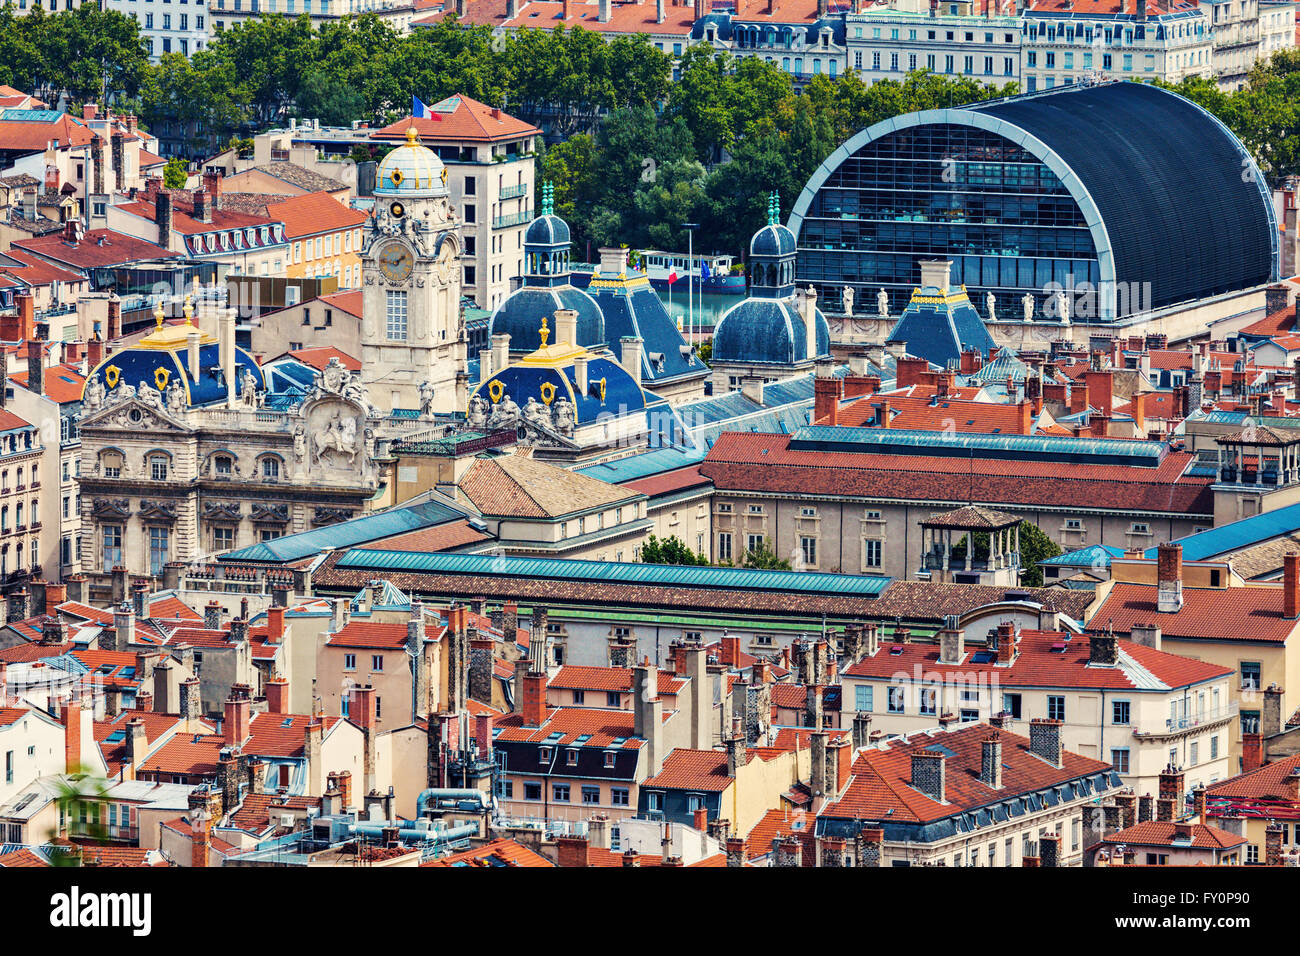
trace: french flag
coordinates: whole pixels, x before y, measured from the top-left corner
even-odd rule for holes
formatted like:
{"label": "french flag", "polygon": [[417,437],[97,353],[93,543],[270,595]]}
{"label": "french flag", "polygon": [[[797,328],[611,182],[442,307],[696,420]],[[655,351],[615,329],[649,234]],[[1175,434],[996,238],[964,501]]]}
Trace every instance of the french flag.
{"label": "french flag", "polygon": [[417,96],[412,95],[412,118],[431,118],[431,113],[429,109]]}

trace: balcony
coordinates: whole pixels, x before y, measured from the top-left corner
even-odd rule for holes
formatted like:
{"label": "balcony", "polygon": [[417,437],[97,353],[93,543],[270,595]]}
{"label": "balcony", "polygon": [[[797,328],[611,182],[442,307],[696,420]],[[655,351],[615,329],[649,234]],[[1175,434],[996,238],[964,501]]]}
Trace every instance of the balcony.
{"label": "balcony", "polygon": [[515,186],[504,187],[500,191],[500,200],[512,199],[526,195],[527,191],[527,184],[520,184]]}
{"label": "balcony", "polygon": [[525,224],[529,222],[534,218],[532,210],[527,209],[518,213],[506,216],[495,217],[492,221],[492,229],[498,229],[505,228]]}
{"label": "balcony", "polygon": [[1238,713],[1238,705],[1232,704],[1218,709],[1167,719],[1162,724],[1150,729],[1134,729],[1134,735],[1138,737],[1151,738],[1165,737],[1208,728],[1226,723],[1234,719]]}

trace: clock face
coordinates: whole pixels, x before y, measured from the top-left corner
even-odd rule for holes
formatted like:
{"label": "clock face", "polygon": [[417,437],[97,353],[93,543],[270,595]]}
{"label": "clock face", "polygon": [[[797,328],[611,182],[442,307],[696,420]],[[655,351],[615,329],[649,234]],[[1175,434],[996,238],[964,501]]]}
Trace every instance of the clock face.
{"label": "clock face", "polygon": [[377,259],[380,270],[386,279],[396,282],[404,281],[410,276],[413,266],[413,256],[410,250],[404,245],[398,242],[394,242],[385,246],[379,253]]}
{"label": "clock face", "polygon": [[390,215],[394,218],[402,218],[405,214],[405,210],[404,206],[401,202],[395,201],[389,206]]}

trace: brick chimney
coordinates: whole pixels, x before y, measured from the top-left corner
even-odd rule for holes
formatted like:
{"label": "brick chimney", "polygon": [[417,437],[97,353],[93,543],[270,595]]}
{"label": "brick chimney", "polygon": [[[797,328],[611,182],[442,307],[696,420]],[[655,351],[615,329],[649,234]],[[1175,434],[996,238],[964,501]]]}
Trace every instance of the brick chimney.
{"label": "brick chimney", "polygon": [[839,402],[843,393],[843,383],[840,379],[831,375],[823,376],[819,374],[814,380],[814,423],[830,426],[838,425]]}
{"label": "brick chimney", "polygon": [[1039,718],[1030,721],[1030,751],[1055,767],[1061,767],[1063,763],[1063,751],[1061,737],[1061,721]]}
{"label": "brick chimney", "polygon": [[546,686],[547,678],[544,673],[530,672],[524,677],[523,696],[523,725],[529,727],[539,727],[545,721],[546,711]]}
{"label": "brick chimney", "polygon": [[377,719],[375,691],[372,685],[354,686],[350,689],[351,698],[349,708],[349,716],[352,722],[364,730],[371,730],[375,729]]}
{"label": "brick chimney", "polygon": [[584,836],[560,836],[556,838],[557,856],[557,865],[562,868],[577,867],[589,867],[589,846],[588,839]]}
{"label": "brick chimney", "polygon": [[288,714],[288,701],[289,685],[285,679],[277,675],[268,680],[265,686],[265,694],[268,713],[277,714]]}
{"label": "brick chimney", "polygon": [[70,773],[79,772],[81,767],[81,709],[78,703],[65,703],[60,714],[60,721],[64,726],[65,749],[65,772]]}
{"label": "brick chimney", "polygon": [[1242,773],[1258,769],[1264,764],[1263,738],[1259,732],[1247,732],[1242,734]]}
{"label": "brick chimney", "polygon": [[235,695],[232,687],[232,695],[225,701],[224,712],[224,741],[227,747],[241,747],[249,735],[251,701],[244,697]]}
{"label": "brick chimney", "polygon": [[268,638],[273,643],[278,643],[283,640],[284,632],[285,607],[272,605],[267,611],[268,619]]}
{"label": "brick chimney", "polygon": [[919,750],[911,753],[911,785],[930,798],[941,803],[945,802],[945,793],[946,757],[941,751]]}
{"label": "brick chimney", "polygon": [[198,189],[192,194],[193,212],[193,218],[199,222],[210,223],[212,219],[211,213],[210,196],[204,189]]}
{"label": "brick chimney", "polygon": [[205,608],[204,619],[204,628],[208,630],[221,630],[222,606],[217,600],[210,600]]}
{"label": "brick chimney", "polygon": [[1289,619],[1295,619],[1300,616],[1300,553],[1291,552],[1284,555],[1284,577],[1283,581],[1284,595],[1284,616]]}
{"label": "brick chimney", "polygon": [[1017,638],[1015,622],[1008,621],[999,623],[997,631],[997,665],[1009,666],[1014,662],[1016,655],[1016,644]]}
{"label": "brick chimney", "polygon": [[1157,611],[1164,613],[1176,612],[1183,606],[1182,583],[1182,548],[1180,544],[1166,543],[1158,546],[1157,571],[1158,584],[1157,603]]}

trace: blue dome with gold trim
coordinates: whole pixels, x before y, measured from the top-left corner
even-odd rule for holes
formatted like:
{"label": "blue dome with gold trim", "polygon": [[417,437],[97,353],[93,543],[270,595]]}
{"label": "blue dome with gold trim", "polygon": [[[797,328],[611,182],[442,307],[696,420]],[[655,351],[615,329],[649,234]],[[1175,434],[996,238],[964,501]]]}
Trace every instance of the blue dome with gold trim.
{"label": "blue dome with gold trim", "polygon": [[[564,398],[573,404],[576,426],[597,422],[603,416],[620,416],[643,413],[645,406],[645,394],[628,373],[616,362],[582,348],[557,344],[540,348],[491,376],[473,392],[492,406],[509,399],[523,409],[530,398],[549,408]],[[586,390],[579,388],[578,358],[586,355]]]}
{"label": "blue dome with gold trim", "polygon": [[[194,407],[227,401],[227,392],[217,339],[205,332],[200,332],[198,374],[191,378],[188,365],[189,330],[195,328],[189,321],[189,308],[187,304],[187,323],[179,325],[161,325],[161,306],[156,314],[159,319],[158,327],[134,345],[113,352],[91,371],[87,379],[97,378],[107,394],[123,386],[130,386],[138,391],[142,382],[166,396],[169,387],[177,381],[185,388],[187,406]],[[267,385],[260,366],[247,351],[235,347],[235,396],[242,397],[244,369],[250,370],[257,390],[264,390]]]}

